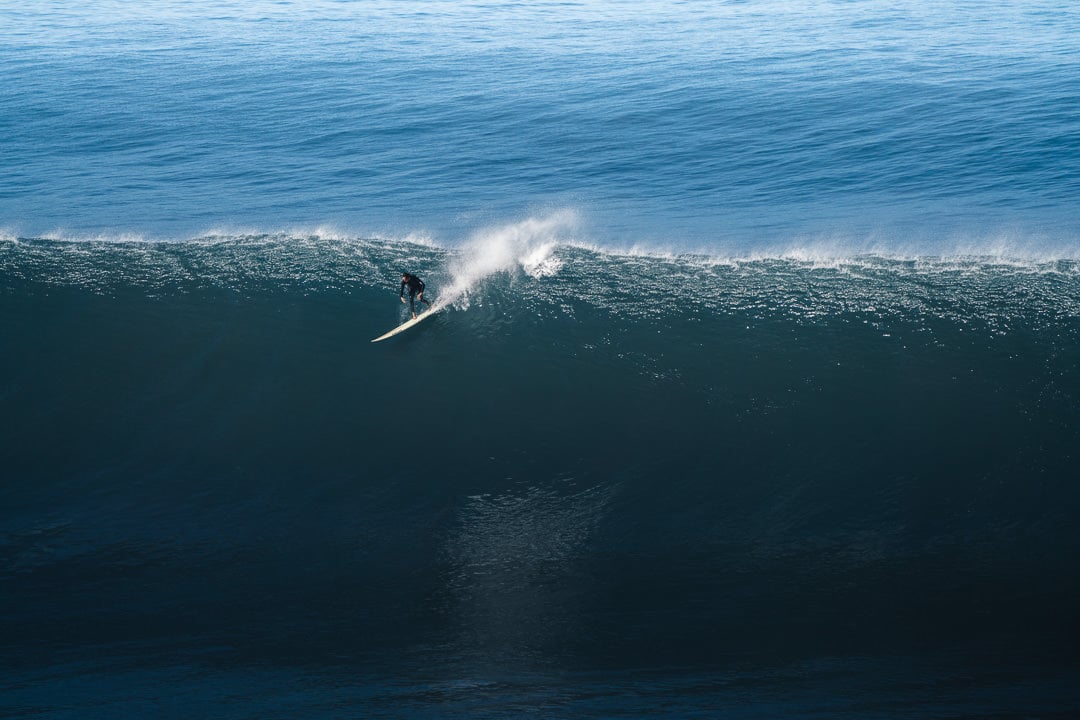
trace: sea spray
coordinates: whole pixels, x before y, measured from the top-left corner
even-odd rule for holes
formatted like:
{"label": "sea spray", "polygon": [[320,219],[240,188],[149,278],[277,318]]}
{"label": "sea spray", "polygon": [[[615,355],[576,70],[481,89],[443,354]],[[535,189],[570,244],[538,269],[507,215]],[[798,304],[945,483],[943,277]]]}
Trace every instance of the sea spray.
{"label": "sea spray", "polygon": [[565,209],[517,222],[478,231],[459,249],[455,250],[450,266],[451,282],[439,292],[446,299],[467,309],[471,291],[483,280],[497,273],[508,273],[520,269],[535,279],[556,273],[562,264],[553,254],[558,245],[571,239],[579,224],[579,215],[574,211]]}

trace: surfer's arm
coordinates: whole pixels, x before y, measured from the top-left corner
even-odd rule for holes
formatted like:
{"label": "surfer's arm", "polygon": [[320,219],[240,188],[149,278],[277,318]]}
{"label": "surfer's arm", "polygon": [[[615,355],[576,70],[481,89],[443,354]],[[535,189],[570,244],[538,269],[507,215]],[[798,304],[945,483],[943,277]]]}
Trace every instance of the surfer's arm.
{"label": "surfer's arm", "polygon": [[405,287],[406,287],[406,282],[403,281],[401,284],[401,288],[399,293],[399,297],[403,299]]}

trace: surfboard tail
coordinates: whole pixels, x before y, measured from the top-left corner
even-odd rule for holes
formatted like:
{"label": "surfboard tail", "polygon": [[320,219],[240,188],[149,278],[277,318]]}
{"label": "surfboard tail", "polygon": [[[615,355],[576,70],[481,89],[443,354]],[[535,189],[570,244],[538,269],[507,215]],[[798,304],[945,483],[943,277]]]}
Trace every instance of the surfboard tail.
{"label": "surfboard tail", "polygon": [[434,304],[429,303],[429,307],[418,314],[415,318],[411,318],[405,322],[382,335],[371,340],[372,343],[385,340],[407,330],[420,322],[429,316],[443,309],[446,305]]}

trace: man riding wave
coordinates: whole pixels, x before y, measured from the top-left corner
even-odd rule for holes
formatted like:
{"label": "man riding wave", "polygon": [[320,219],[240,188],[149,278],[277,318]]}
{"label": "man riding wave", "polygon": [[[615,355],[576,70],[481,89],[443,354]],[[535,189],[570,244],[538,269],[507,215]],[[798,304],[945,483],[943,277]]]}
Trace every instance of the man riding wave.
{"label": "man riding wave", "polygon": [[402,303],[406,303],[404,295],[407,286],[409,293],[409,302],[410,310],[413,320],[417,317],[415,309],[414,298],[419,300],[425,304],[430,306],[430,302],[423,297],[425,286],[424,282],[418,277],[409,273],[403,272],[401,278],[401,290],[399,294]]}

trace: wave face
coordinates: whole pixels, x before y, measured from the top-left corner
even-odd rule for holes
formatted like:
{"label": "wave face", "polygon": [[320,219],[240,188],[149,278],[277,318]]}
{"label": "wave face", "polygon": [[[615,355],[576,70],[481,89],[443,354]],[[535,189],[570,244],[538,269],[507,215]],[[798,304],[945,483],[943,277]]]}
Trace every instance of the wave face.
{"label": "wave face", "polygon": [[[205,237],[186,242],[10,240],[0,242],[0,393],[3,481],[0,520],[4,586],[5,647],[27,663],[110,647],[153,646],[161,656],[186,651],[280,663],[382,661],[476,673],[549,668],[724,667],[737,662],[966,648],[1069,657],[1080,568],[1079,493],[1074,479],[1080,436],[1080,264],[1073,260],[1023,261],[965,257],[730,258],[612,254],[560,241],[550,221],[538,221],[482,233],[464,247],[315,236]],[[398,338],[376,346],[368,341],[405,318],[395,284],[402,269],[417,272],[451,308]]]}

